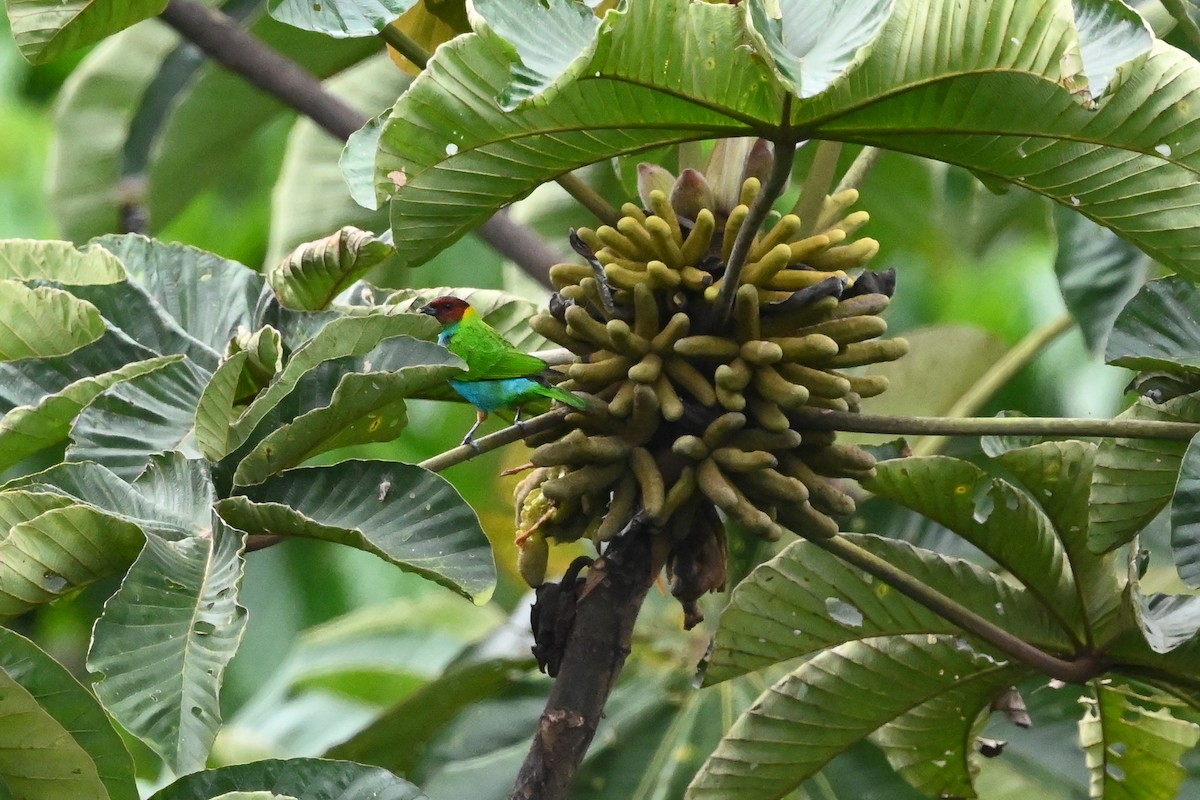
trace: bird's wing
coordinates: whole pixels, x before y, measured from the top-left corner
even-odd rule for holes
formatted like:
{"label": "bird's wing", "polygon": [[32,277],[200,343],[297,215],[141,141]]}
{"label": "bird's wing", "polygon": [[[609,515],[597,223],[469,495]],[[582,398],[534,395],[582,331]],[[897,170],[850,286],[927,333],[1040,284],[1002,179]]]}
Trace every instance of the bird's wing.
{"label": "bird's wing", "polygon": [[495,380],[530,376],[546,370],[546,363],[537,357],[521,352],[508,343],[501,335],[485,323],[476,322],[470,325],[461,325],[454,337],[450,349],[466,361],[468,368],[467,380]]}

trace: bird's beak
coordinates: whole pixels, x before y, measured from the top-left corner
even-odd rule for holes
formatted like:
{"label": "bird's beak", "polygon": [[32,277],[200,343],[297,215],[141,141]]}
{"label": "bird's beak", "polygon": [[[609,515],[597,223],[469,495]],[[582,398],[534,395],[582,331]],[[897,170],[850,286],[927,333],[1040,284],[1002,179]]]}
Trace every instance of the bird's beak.
{"label": "bird's beak", "polygon": [[420,313],[432,316],[436,316],[436,311],[431,304],[427,304],[418,309]]}

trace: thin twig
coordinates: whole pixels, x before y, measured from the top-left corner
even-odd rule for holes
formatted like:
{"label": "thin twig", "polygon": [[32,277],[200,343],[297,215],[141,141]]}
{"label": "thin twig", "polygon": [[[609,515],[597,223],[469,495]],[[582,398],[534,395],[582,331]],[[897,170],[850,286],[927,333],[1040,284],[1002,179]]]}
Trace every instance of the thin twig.
{"label": "thin twig", "polygon": [[849,189],[857,189],[875,165],[883,152],[880,148],[865,146],[856,157],[831,194],[836,194]]}
{"label": "thin twig", "polygon": [[[730,317],[740,280],[740,275],[758,231],[789,180],[795,156],[796,142],[787,136],[775,142],[774,164],[766,185],[761,188],[733,244],[723,277],[723,284],[714,304],[714,316],[719,329],[723,329]],[[790,118],[791,104],[791,94],[784,98],[781,118],[786,121]]]}
{"label": "thin twig", "polygon": [[418,466],[434,472],[438,472],[529,436],[549,429],[561,424],[564,417],[573,409],[562,407],[480,438],[471,444],[462,445],[420,462]]}
{"label": "thin twig", "polygon": [[1074,660],[1061,659],[1042,650],[1015,636],[957,602],[865,549],[843,537],[837,536],[830,538],[809,540],[844,561],[860,568],[967,632],[992,645],[1002,652],[1048,676],[1070,683],[1081,684],[1102,673],[1106,667],[1103,660],[1093,655],[1085,654]]}
{"label": "thin twig", "polygon": [[801,427],[818,430],[909,435],[977,436],[988,435],[1029,435],[1059,438],[1087,437],[1144,439],[1187,441],[1200,431],[1200,424],[1149,420],[1096,419],[1082,418],[997,417],[949,419],[938,417],[876,415],[816,409],[805,409],[791,413]]}
{"label": "thin twig", "polygon": [[[983,405],[1045,349],[1060,336],[1070,330],[1074,324],[1074,318],[1067,313],[1028,334],[989,368],[953,405],[945,414],[945,418],[964,418],[976,413]],[[913,446],[914,455],[926,455],[938,452],[946,445],[946,436],[924,438]]]}
{"label": "thin twig", "polygon": [[815,230],[821,209],[833,183],[843,144],[839,142],[823,140],[818,143],[810,170],[803,183],[800,194],[791,212],[801,218],[801,231],[804,236]]}
{"label": "thin twig", "polygon": [[605,224],[615,227],[621,216],[619,211],[583,180],[573,173],[567,173],[556,178],[556,182],[573,198]]}
{"label": "thin twig", "polygon": [[393,24],[389,24],[380,31],[379,37],[395,50],[420,69],[424,70],[427,66],[431,55],[414,40]]}
{"label": "thin twig", "polygon": [[[342,142],[366,124],[369,118],[326,90],[316,78],[297,63],[276,52],[240,27],[233,19],[194,0],[170,0],[159,18],[215,61],[308,118]],[[498,213],[476,230],[482,239],[545,286],[551,287],[548,268],[562,259],[541,237],[525,226],[513,221],[505,213]]]}

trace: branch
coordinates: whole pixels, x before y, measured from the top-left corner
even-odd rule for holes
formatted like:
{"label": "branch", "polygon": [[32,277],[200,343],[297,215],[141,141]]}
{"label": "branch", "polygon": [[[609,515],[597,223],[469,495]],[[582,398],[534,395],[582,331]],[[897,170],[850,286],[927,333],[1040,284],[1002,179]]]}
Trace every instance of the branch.
{"label": "branch", "polygon": [[[775,142],[774,162],[770,176],[750,207],[749,212],[733,244],[723,277],[723,284],[714,304],[714,315],[720,329],[729,321],[740,280],[740,274],[751,249],[755,237],[770,211],[773,204],[783,191],[790,177],[795,156],[796,142],[788,137]],[[786,121],[790,118],[791,94],[784,97],[781,118]]]}
{"label": "branch", "polygon": [[883,152],[881,149],[871,146],[865,146],[859,153],[831,194],[836,194],[848,189],[857,189],[874,166]]}
{"label": "branch", "polygon": [[662,564],[655,564],[652,543],[656,532],[640,513],[591,568],[575,610],[575,619],[556,678],[529,751],[519,773],[509,800],[560,800],[564,798],[600,722],[605,704],[629,653],[635,620]]}
{"label": "branch", "polygon": [[[1032,331],[994,363],[958,400],[945,414],[945,418],[963,418],[974,413],[1050,344],[1074,326],[1074,318],[1067,312],[1050,323]],[[915,455],[935,454],[945,446],[946,436],[925,438],[913,448]]]}
{"label": "branch", "polygon": [[840,536],[822,539],[810,539],[813,543],[842,560],[862,569],[967,632],[992,645],[1002,652],[1048,676],[1070,683],[1082,684],[1105,671],[1107,665],[1098,655],[1085,653],[1074,660],[1065,660],[1052,655],[1028,643],[980,616],[958,602],[916,579],[865,549]]}
{"label": "branch", "polygon": [[549,429],[561,424],[564,418],[573,409],[560,407],[526,421],[514,425],[483,437],[470,444],[462,445],[420,462],[418,466],[434,472],[439,472],[483,454],[520,440],[526,437]]}
{"label": "branch", "polygon": [[421,45],[406,34],[393,23],[386,26],[379,32],[379,37],[395,50],[423,71],[429,62],[430,54]]}
{"label": "branch", "polygon": [[816,409],[804,409],[790,414],[803,427],[818,430],[907,435],[979,436],[984,435],[1032,435],[1056,438],[1091,437],[1188,441],[1200,431],[1199,423],[1134,420],[1073,418],[999,417],[949,419],[937,417],[875,415]]}
{"label": "branch", "polygon": [[[159,17],[215,61],[308,118],[339,140],[344,141],[368,122],[367,117],[327,91],[315,77],[297,63],[276,52],[244,30],[230,17],[202,5],[196,0],[170,0]],[[532,230],[498,213],[476,231],[490,246],[515,263],[549,289],[549,267],[562,259]]]}
{"label": "branch", "polygon": [[822,140],[817,145],[812,164],[801,188],[800,194],[791,212],[800,218],[802,235],[806,236],[814,232],[825,200],[832,186],[843,144],[839,142]]}

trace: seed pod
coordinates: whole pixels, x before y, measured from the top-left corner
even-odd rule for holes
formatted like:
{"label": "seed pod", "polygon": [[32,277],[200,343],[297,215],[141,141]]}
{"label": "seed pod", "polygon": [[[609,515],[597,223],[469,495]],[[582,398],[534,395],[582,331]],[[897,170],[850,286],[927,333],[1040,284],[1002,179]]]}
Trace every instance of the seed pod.
{"label": "seed pod", "polygon": [[618,418],[627,418],[632,410],[633,404],[634,392],[638,384],[632,381],[627,380],[621,383],[608,407],[609,414]]}
{"label": "seed pod", "polygon": [[697,484],[694,466],[688,465],[682,469],[679,476],[666,494],[661,512],[654,520],[657,525],[664,525],[695,493]]}
{"label": "seed pod", "polygon": [[752,417],[757,420],[760,426],[769,431],[776,432],[782,432],[788,429],[791,425],[790,421],[780,408],[778,404],[764,398],[754,397],[747,402],[748,410]]}
{"label": "seed pod", "polygon": [[793,363],[785,363],[777,366],[778,372],[788,381],[793,384],[805,387],[810,395],[822,398],[841,398],[852,389],[847,379],[837,374]]}
{"label": "seed pod", "polygon": [[776,338],[768,340],[780,347],[783,359],[790,362],[809,363],[820,363],[837,354],[839,347],[838,343],[831,337],[818,333],[800,336]]}
{"label": "seed pod", "polygon": [[674,343],[674,349],[676,353],[689,357],[709,358],[724,361],[736,356],[739,351],[739,344],[723,337],[709,335],[685,336]]}
{"label": "seed pod", "polygon": [[870,315],[858,315],[849,317],[829,320],[807,328],[796,333],[807,335],[822,335],[841,345],[873,339],[884,334],[887,329],[887,324],[881,317]]}
{"label": "seed pod", "polygon": [[658,398],[652,388],[644,384],[637,384],[634,389],[632,407],[629,423],[626,430],[626,435],[630,442],[640,443],[649,441],[657,430],[661,418],[659,412]]}
{"label": "seed pod", "polygon": [[596,543],[609,541],[627,525],[634,512],[638,491],[638,482],[632,473],[626,473],[618,482],[612,496],[607,513],[596,530],[594,539]]}
{"label": "seed pod", "polygon": [[795,456],[786,456],[781,463],[784,473],[800,480],[808,487],[810,503],[818,510],[836,516],[847,516],[855,512],[854,500],[839,489],[826,478],[816,473],[801,459]]}
{"label": "seed pod", "polygon": [[601,348],[612,351],[616,350],[605,325],[592,318],[585,309],[579,306],[569,306],[565,312],[568,333],[577,338],[591,343]]}
{"label": "seed pod", "polygon": [[678,312],[671,317],[659,333],[655,335],[650,343],[650,349],[666,358],[673,352],[675,343],[687,334],[690,326],[690,320],[686,313]]}
{"label": "seed pod", "polygon": [[794,449],[801,445],[802,435],[795,430],[789,429],[779,432],[769,431],[759,428],[740,431],[737,437],[737,444],[745,450],[765,450],[770,451]]}
{"label": "seed pod", "polygon": [[711,459],[705,459],[696,466],[697,485],[701,492],[720,508],[727,510],[737,505],[739,501],[739,494],[728,479],[721,472],[717,464]]}
{"label": "seed pod", "polygon": [[645,224],[650,218],[639,220],[633,217],[625,216],[618,220],[617,228],[633,245],[633,249],[628,249],[624,251],[632,256],[642,257],[648,260],[656,256],[656,251],[653,238]]}
{"label": "seed pod", "polygon": [[542,492],[548,498],[557,502],[565,502],[576,499],[585,493],[597,493],[602,492],[625,471],[625,463],[616,463],[603,465],[589,464],[573,469],[558,478],[546,480],[542,485]]}
{"label": "seed pod", "polygon": [[709,448],[700,437],[689,434],[677,437],[672,445],[672,449],[676,454],[695,461],[699,461],[707,457],[709,453]]}
{"label": "seed pod", "polygon": [[[790,268],[779,271],[768,280],[759,284],[767,289],[786,292],[796,292],[819,284],[831,277],[830,273],[810,268]],[[835,276],[846,277],[844,272],[838,271],[834,273]]]}
{"label": "seed pod", "polygon": [[760,258],[748,262],[744,268],[741,279],[746,283],[762,286],[766,284],[793,261],[791,248],[786,244],[778,244],[767,252]]}
{"label": "seed pod", "polygon": [[698,402],[705,406],[713,406],[717,401],[716,395],[712,385],[696,368],[686,361],[676,358],[667,358],[664,363],[664,368],[667,374],[679,387],[684,389]]}
{"label": "seed pod", "polygon": [[743,413],[730,412],[722,415],[710,423],[705,430],[702,437],[704,444],[711,450],[722,446],[743,428],[746,426],[747,418]]}
{"label": "seed pod", "polygon": [[721,447],[712,451],[710,456],[725,473],[746,473],[775,467],[778,462],[774,455],[766,451],[747,451],[732,447]]}
{"label": "seed pod", "polygon": [[729,411],[739,412],[745,409],[747,405],[747,400],[744,394],[739,390],[728,390],[718,384],[715,388],[715,393],[718,404],[723,408]]}
{"label": "seed pod", "polygon": [[782,347],[774,342],[759,340],[751,340],[743,343],[739,351],[741,358],[752,364],[759,365],[775,364],[782,360],[784,356]]}
{"label": "seed pod", "polygon": [[569,285],[577,284],[581,280],[592,275],[591,267],[585,264],[569,263],[560,263],[552,266],[549,271],[549,276],[552,286],[557,290]]}
{"label": "seed pod", "polygon": [[816,510],[808,501],[778,506],[778,523],[801,536],[810,539],[825,539],[837,535],[839,528],[838,524],[830,517]]}
{"label": "seed pod", "polygon": [[528,586],[535,589],[544,583],[548,561],[549,545],[544,535],[539,531],[533,531],[518,548],[517,563],[519,573]]}
{"label": "seed pod", "polygon": [[881,375],[844,375],[851,384],[852,391],[862,398],[874,397],[886,391],[889,385],[888,377]]}
{"label": "seed pod", "polygon": [[577,362],[570,365],[567,374],[586,390],[597,390],[604,387],[625,376],[630,370],[632,363],[628,357],[613,354],[594,362]]}
{"label": "seed pod", "polygon": [[673,231],[670,223],[657,215],[646,219],[645,228],[651,237],[653,250],[659,257],[664,264],[676,268],[683,265],[681,249],[681,236],[677,241],[676,237],[681,235],[677,226]]}
{"label": "seed pod", "polygon": [[855,269],[862,266],[877,254],[879,249],[879,244],[876,240],[869,238],[860,238],[848,244],[830,248],[809,257],[808,263],[815,268],[826,271]]}
{"label": "seed pod", "polygon": [[663,418],[668,421],[674,422],[680,420],[685,412],[685,407],[668,376],[660,372],[653,385],[654,390],[658,399]]}
{"label": "seed pod", "polygon": [[861,479],[872,477],[875,472],[875,458],[865,449],[857,445],[836,443],[825,447],[804,449],[800,455],[812,469],[822,475],[834,477],[850,477]]}
{"label": "seed pod", "polygon": [[670,202],[668,194],[669,188],[665,191],[653,189],[648,197],[648,207],[652,210],[656,217],[662,220],[667,226],[671,238],[678,246],[684,242],[678,217]]}
{"label": "seed pod", "polygon": [[732,392],[740,392],[748,386],[754,375],[754,371],[740,357],[727,364],[719,365],[715,372],[714,379],[717,386]]}
{"label": "seed pod", "polygon": [[693,227],[689,233],[681,248],[681,262],[686,265],[694,265],[700,262],[708,253],[715,230],[715,219],[713,214],[708,208],[704,208],[696,215]]}
{"label": "seed pod", "polygon": [[907,354],[909,349],[909,345],[906,339],[899,338],[850,343],[844,346],[839,354],[828,361],[829,366],[841,368],[851,367],[896,360]]}
{"label": "seed pod", "polygon": [[761,469],[738,476],[738,482],[748,492],[783,505],[807,501],[809,494],[807,487],[802,481],[781,473],[774,469]]}
{"label": "seed pod", "polygon": [[[607,247],[628,257],[636,257],[639,253],[639,248],[633,241],[621,232],[606,224],[596,230],[596,235],[603,247]],[[598,251],[601,247],[592,248]]]}
{"label": "seed pod", "polygon": [[604,266],[604,274],[610,285],[624,289],[631,290],[637,285],[649,279],[648,273],[644,271],[633,270],[616,264],[611,263]]}
{"label": "seed pod", "polygon": [[634,311],[634,330],[641,336],[651,341],[660,329],[657,299],[647,284],[640,284],[633,289]]}
{"label": "seed pod", "polygon": [[617,352],[635,359],[639,359],[650,351],[650,342],[634,333],[626,321],[619,319],[611,319],[605,324],[608,334]]}
{"label": "seed pod", "polygon": [[630,380],[645,384],[653,384],[658,380],[662,369],[662,358],[656,353],[647,353],[638,363],[629,368],[627,373]]}
{"label": "seed pod", "polygon": [[660,261],[650,261],[647,268],[647,277],[652,289],[658,292],[674,290],[682,284],[682,278],[679,272]]}
{"label": "seed pod", "polygon": [[810,393],[807,387],[789,382],[772,366],[762,366],[755,370],[753,384],[763,397],[784,407],[794,409],[802,408],[808,400]]}
{"label": "seed pod", "polygon": [[631,452],[629,464],[636,478],[640,488],[643,508],[652,517],[656,517],[662,513],[665,496],[665,488],[661,472],[655,459],[645,448],[637,447]]}
{"label": "seed pod", "polygon": [[769,252],[778,245],[789,245],[795,236],[799,234],[802,228],[802,220],[794,214],[787,214],[779,219],[773,227],[755,243],[750,252],[749,258],[756,261],[762,259],[765,254]]}

